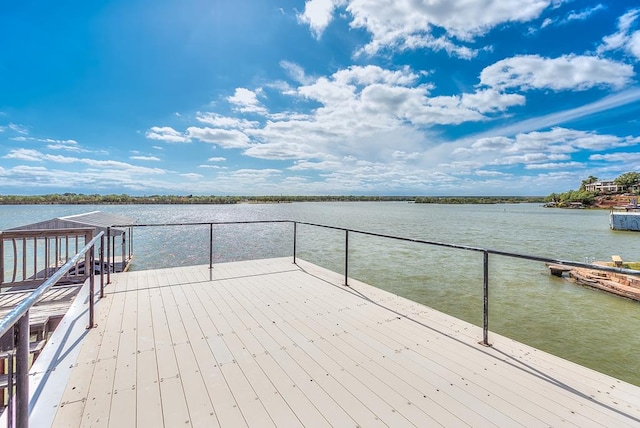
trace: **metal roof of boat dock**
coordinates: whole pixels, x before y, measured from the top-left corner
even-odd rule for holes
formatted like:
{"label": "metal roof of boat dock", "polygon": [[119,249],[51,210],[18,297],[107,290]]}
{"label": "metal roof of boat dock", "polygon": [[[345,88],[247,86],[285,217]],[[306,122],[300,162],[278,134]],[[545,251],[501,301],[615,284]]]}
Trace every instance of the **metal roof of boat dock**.
{"label": "metal roof of boat dock", "polygon": [[[95,211],[86,213],[60,217],[13,228],[7,230],[13,231],[24,230],[68,229],[66,228],[92,227],[96,228],[98,232],[103,231],[106,233],[107,228],[113,225],[133,224],[134,220],[128,217],[116,214],[99,211]],[[124,233],[124,229],[118,228],[111,228],[111,234],[118,236]]]}
{"label": "metal roof of boat dock", "polygon": [[86,308],[72,310],[34,365],[31,374],[31,426],[111,426],[115,427],[238,426],[354,426],[372,427],[379,426],[528,426],[597,426],[636,427],[640,425],[640,388],[493,333],[490,347],[481,346],[482,329],[422,305],[354,280],[344,287],[342,276],[301,260],[293,265],[291,257],[203,266],[172,268],[114,274],[105,297],[96,303],[96,328],[86,331]]}

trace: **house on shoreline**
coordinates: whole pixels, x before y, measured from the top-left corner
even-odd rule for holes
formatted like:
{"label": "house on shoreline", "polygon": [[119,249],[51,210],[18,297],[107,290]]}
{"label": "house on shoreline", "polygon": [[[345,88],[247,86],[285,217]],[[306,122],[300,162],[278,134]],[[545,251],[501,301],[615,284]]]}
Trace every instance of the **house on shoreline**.
{"label": "house on shoreline", "polygon": [[615,183],[614,180],[604,180],[591,183],[585,185],[585,190],[589,192],[608,193],[619,193],[625,191],[625,186],[622,186]]}

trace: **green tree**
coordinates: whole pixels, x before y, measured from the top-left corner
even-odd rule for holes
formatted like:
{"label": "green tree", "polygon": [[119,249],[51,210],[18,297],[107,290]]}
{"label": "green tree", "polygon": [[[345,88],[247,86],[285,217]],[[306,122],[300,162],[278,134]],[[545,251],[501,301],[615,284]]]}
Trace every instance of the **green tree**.
{"label": "green tree", "polygon": [[627,172],[618,177],[614,181],[614,183],[627,189],[640,184],[640,173],[636,172]]}
{"label": "green tree", "polygon": [[592,175],[591,175],[587,178],[582,180],[580,188],[582,191],[586,190],[586,186],[589,184],[596,183],[598,180],[598,178]]}

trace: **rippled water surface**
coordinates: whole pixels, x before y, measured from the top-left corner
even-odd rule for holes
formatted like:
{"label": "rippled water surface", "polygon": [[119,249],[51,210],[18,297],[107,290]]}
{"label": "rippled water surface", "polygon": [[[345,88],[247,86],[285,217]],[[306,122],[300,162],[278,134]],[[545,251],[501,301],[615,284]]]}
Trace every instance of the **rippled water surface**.
{"label": "rippled water surface", "polygon": [[[536,204],[474,205],[434,205],[393,202],[316,203],[214,205],[106,206],[0,206],[0,230],[59,216],[101,210],[128,216],[140,223],[172,223],[268,220],[295,220],[431,241],[442,242],[581,262],[588,258],[608,261],[614,253],[629,261],[640,261],[640,232],[610,231],[607,211],[545,209]],[[575,285],[567,280],[550,276],[544,264],[500,256],[490,256],[490,329],[528,344],[633,383],[640,385],[640,303]],[[482,253],[410,243],[349,233],[349,275],[479,325],[482,321]],[[134,269],[209,263],[209,226],[181,226],[172,228],[136,228],[134,232]],[[214,262],[291,255],[293,250],[293,225],[286,224],[214,226]],[[297,225],[297,256],[344,274],[345,232]]]}

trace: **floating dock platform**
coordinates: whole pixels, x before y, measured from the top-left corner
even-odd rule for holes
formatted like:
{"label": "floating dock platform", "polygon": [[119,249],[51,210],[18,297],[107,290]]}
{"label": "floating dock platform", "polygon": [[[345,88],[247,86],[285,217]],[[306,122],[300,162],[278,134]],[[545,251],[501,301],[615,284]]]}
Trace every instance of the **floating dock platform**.
{"label": "floating dock platform", "polygon": [[640,231],[640,211],[610,211],[610,228],[614,230]]}
{"label": "floating dock platform", "polygon": [[173,268],[113,274],[104,298],[96,301],[96,328],[86,330],[86,284],[32,369],[30,379],[30,423],[34,426],[75,427],[191,427],[394,426],[571,427],[640,427],[640,388],[493,333],[490,347],[481,345],[482,329],[422,305],[352,279],[346,287],[343,276],[303,261],[293,264],[291,257],[203,266]]}

